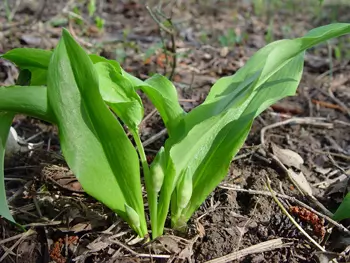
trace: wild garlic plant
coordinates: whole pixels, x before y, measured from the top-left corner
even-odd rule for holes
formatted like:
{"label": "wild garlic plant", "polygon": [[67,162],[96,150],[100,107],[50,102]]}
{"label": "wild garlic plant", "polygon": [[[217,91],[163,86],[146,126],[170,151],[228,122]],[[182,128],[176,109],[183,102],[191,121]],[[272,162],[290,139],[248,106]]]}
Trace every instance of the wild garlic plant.
{"label": "wild garlic plant", "polygon": [[[18,85],[0,88],[0,214],[9,220],[14,221],[6,202],[3,165],[6,140],[15,114],[26,114],[55,124],[58,128],[61,147],[66,161],[86,192],[104,204],[126,221],[141,238],[148,235],[148,231],[141,188],[141,164],[147,193],[152,239],[163,234],[164,226],[170,210],[171,226],[180,229],[184,227],[192,215],[226,175],[232,159],[242,146],[247,137],[255,117],[275,102],[285,97],[294,95],[301,79],[303,68],[305,50],[329,39],[350,33],[350,24],[337,23],[313,29],[303,37],[290,40],[286,39],[274,42],[257,51],[235,75],[219,79],[212,87],[205,101],[187,114],[179,105],[176,87],[166,78],[157,74],[143,81],[125,72],[117,62],[95,55],[88,55],[71,36],[67,30],[63,29],[61,38],[56,48],[52,51],[24,48],[13,49],[0,57],[16,63],[20,70]],[[139,134],[139,127],[144,115],[144,109],[137,90],[144,92],[159,112],[168,133],[168,138],[149,167]],[[115,115],[127,126],[133,137],[136,147],[130,141],[123,127]]]}

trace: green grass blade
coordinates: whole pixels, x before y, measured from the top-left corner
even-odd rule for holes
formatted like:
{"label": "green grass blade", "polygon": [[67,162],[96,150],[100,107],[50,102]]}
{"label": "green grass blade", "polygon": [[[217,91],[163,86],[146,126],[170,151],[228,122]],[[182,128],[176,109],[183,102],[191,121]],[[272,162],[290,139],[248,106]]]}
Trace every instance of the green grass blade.
{"label": "green grass blade", "polygon": [[121,125],[109,110],[99,94],[98,77],[91,61],[83,49],[73,39],[64,29],[63,36],[53,54],[50,62],[48,80],[48,98],[56,117],[60,133],[60,139],[64,155],[69,165],[81,183],[86,192],[105,204],[131,224],[125,210],[125,204],[137,212],[140,218],[142,232],[137,233],[143,237],[147,232],[144,214],[139,169],[139,161],[136,151],[126,135]]}
{"label": "green grass blade", "polygon": [[14,223],[16,223],[15,222],[9,209],[7,202],[5,187],[4,180],[4,160],[6,144],[8,136],[14,115],[16,115],[14,113],[0,112],[0,216],[1,216]]}
{"label": "green grass blade", "polygon": [[348,192],[344,199],[336,211],[333,216],[333,219],[339,221],[345,219],[350,218],[350,192]]}

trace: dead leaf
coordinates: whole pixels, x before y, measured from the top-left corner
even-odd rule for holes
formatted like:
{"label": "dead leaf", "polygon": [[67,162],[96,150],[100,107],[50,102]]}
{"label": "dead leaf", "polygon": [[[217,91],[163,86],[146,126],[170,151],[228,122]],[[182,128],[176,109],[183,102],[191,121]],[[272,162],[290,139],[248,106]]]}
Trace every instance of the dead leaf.
{"label": "dead leaf", "polygon": [[338,193],[346,193],[347,191],[348,186],[349,182],[349,178],[346,174],[342,174],[337,178],[335,182],[331,183],[325,192],[325,195],[328,196]]}
{"label": "dead leaf", "polygon": [[204,237],[206,233],[205,232],[204,226],[198,221],[196,223],[196,227],[199,237],[203,238]]}
{"label": "dead leaf", "polygon": [[158,240],[161,244],[168,252],[178,254],[181,250],[179,246],[177,241],[170,237],[164,236],[162,236],[158,238]]}
{"label": "dead leaf", "polygon": [[110,245],[108,242],[100,241],[97,242],[88,244],[87,247],[87,248],[91,250],[91,252],[95,252],[100,251],[106,248]]}
{"label": "dead leaf", "polygon": [[190,259],[192,257],[193,253],[192,247],[187,246],[179,253],[178,257],[181,259]]}
{"label": "dead leaf", "polygon": [[301,190],[306,194],[312,196],[312,189],[310,185],[302,172],[298,173],[300,174],[295,173],[292,169],[288,169],[289,176],[291,177],[294,182],[298,187]]}
{"label": "dead leaf", "polygon": [[271,143],[271,147],[274,154],[283,164],[289,167],[294,167],[300,170],[301,168],[301,166],[304,162],[303,158],[297,153],[291,150],[287,149],[283,149],[279,147],[275,144]]}

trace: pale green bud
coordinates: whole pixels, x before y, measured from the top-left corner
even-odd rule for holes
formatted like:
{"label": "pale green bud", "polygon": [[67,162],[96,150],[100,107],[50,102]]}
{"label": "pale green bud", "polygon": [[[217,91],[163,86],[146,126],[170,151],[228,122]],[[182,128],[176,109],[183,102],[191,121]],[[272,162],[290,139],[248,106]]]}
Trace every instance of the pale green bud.
{"label": "pale green bud", "polygon": [[125,207],[126,213],[132,225],[133,224],[138,230],[140,227],[140,220],[139,216],[135,210],[132,207],[128,206],[125,202]]}
{"label": "pale green bud", "polygon": [[177,189],[177,203],[178,209],[183,209],[186,207],[189,202],[191,198],[193,189],[192,180],[192,173],[188,170],[190,169],[186,168],[178,184]]}
{"label": "pale green bud", "polygon": [[153,190],[157,193],[160,191],[163,184],[166,166],[165,154],[164,147],[161,147],[156,157],[152,163],[150,169],[151,176],[152,182],[152,186]]}

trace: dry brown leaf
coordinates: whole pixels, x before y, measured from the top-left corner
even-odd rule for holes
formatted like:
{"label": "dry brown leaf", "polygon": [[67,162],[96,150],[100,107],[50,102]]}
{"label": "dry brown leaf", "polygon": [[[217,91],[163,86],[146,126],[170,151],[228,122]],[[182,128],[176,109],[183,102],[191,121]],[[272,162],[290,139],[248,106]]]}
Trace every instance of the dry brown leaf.
{"label": "dry brown leaf", "polygon": [[297,153],[291,150],[287,149],[283,149],[279,147],[275,144],[271,143],[273,153],[282,163],[288,167],[294,167],[298,169],[301,169],[301,166],[304,162],[303,158]]}
{"label": "dry brown leaf", "polygon": [[310,185],[302,172],[298,173],[300,174],[295,173],[292,169],[288,169],[289,176],[291,177],[294,182],[298,187],[301,190],[306,194],[312,196],[312,189]]}

